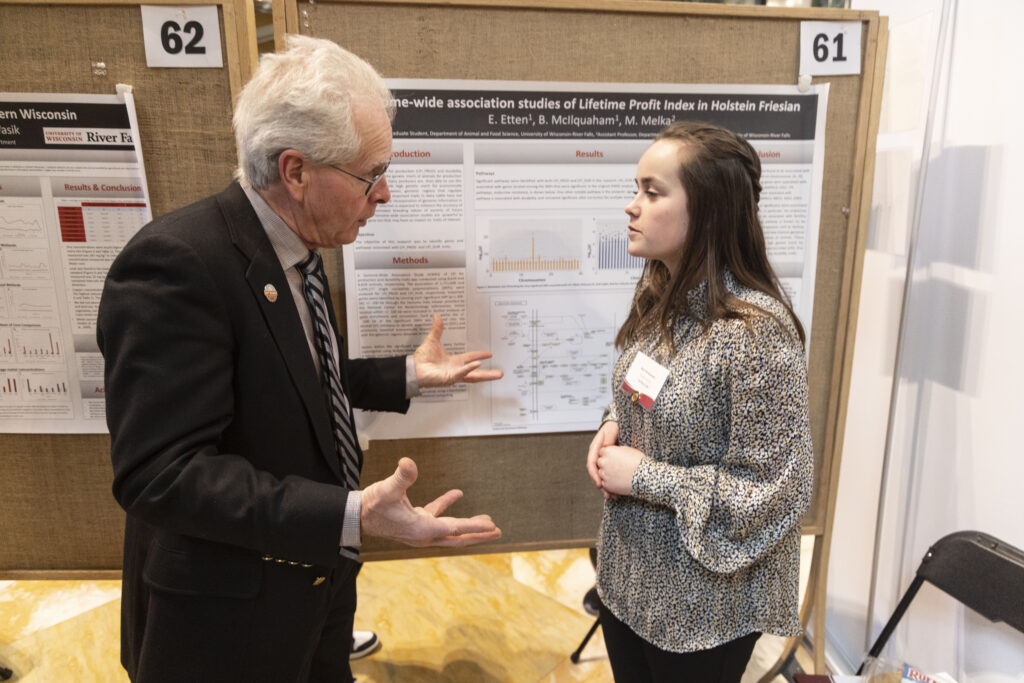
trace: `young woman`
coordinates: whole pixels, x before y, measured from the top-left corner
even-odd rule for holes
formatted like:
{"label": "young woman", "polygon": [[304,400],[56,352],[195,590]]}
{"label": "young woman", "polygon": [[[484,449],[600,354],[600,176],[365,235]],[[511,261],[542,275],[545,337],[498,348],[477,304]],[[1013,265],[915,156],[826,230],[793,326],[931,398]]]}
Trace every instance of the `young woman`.
{"label": "young woman", "polygon": [[812,490],[812,459],[803,331],[769,264],[758,214],[760,162],[751,145],[728,130],[702,123],[676,122],[662,131],[638,163],[635,197],[625,210],[629,217],[629,254],[648,259],[628,316],[615,341],[622,352],[613,374],[613,400],[587,454],[588,475],[607,498],[598,541],[598,590],[602,602],[601,623],[616,682],[651,681],[739,682],[759,634],[799,635],[798,598],[800,524]]}

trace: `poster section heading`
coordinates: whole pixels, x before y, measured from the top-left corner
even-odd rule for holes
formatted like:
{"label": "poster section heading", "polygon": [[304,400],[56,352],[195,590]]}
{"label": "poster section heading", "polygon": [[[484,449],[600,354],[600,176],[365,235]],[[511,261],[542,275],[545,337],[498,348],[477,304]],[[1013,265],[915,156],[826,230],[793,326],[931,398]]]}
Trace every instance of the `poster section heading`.
{"label": "poster section heading", "polygon": [[396,138],[561,138],[648,139],[653,137],[663,128],[676,120],[697,120],[723,126],[749,139],[814,140],[817,95],[565,92],[497,90],[487,91],[395,89],[393,93],[396,111],[393,133]]}
{"label": "poster section heading", "polygon": [[133,139],[127,111],[123,103],[105,104],[74,102],[30,102],[0,101],[0,149],[134,150]]}

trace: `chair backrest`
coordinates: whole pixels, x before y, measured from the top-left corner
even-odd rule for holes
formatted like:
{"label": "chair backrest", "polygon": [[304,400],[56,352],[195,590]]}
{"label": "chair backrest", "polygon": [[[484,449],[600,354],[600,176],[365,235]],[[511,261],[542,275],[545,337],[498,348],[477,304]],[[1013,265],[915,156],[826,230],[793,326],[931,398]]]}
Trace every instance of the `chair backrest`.
{"label": "chair backrest", "polygon": [[923,582],[927,581],[990,620],[1005,623],[1024,633],[1024,552],[989,535],[975,531],[960,531],[945,536],[930,547],[919,566],[915,577],[857,671],[858,676],[863,671],[868,658],[878,656]]}
{"label": "chair backrest", "polygon": [[1004,622],[1024,633],[1024,552],[989,535],[975,531],[961,531],[943,537],[928,550],[917,571],[918,575],[990,620]]}

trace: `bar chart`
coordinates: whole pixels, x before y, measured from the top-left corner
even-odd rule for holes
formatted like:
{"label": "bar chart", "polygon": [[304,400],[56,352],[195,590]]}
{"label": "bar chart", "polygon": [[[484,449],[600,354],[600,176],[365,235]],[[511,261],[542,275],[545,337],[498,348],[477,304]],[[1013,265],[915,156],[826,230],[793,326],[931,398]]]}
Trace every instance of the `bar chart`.
{"label": "bar chart", "polygon": [[480,263],[477,272],[478,286],[519,286],[525,284],[548,285],[564,285],[579,282],[583,258],[582,220],[572,217],[541,217],[535,216],[507,217],[503,216],[478,219],[477,236]]}
{"label": "bar chart", "polygon": [[11,327],[0,327],[0,361],[10,361],[15,359],[13,336]]}
{"label": "bar chart", "polygon": [[37,378],[34,385],[32,378],[26,378],[25,383],[25,391],[29,394],[61,394],[66,395],[68,391],[66,379],[54,376],[45,377],[41,380]]}
{"label": "bar chart", "polygon": [[62,361],[64,353],[59,333],[56,329],[20,326],[13,328],[13,346],[15,355],[19,361],[57,362]]}
{"label": "bar chart", "polygon": [[578,271],[580,266],[580,258],[561,256],[545,256],[537,252],[537,235],[532,233],[529,236],[530,252],[528,256],[515,257],[505,256],[491,259],[491,269],[495,272],[503,272]]}
{"label": "bar chart", "polygon": [[644,267],[645,259],[630,255],[627,250],[629,241],[627,232],[621,226],[610,229],[606,228],[597,230],[597,270],[634,270],[638,271]]}
{"label": "bar chart", "polygon": [[60,404],[67,407],[61,408],[55,405],[53,409],[59,411],[51,415],[63,415],[71,406],[67,405],[69,398],[68,378],[65,374],[57,372],[8,372],[0,373],[0,402],[10,404],[40,403],[49,404]]}

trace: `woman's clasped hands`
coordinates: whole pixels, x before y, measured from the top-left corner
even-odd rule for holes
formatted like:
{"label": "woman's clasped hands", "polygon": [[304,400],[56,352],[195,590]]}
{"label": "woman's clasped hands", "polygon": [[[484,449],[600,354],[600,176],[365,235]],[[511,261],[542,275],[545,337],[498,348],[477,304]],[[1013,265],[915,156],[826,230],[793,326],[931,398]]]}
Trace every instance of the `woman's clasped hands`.
{"label": "woman's clasped hands", "polygon": [[603,423],[589,446],[587,461],[587,470],[593,482],[602,492],[606,499],[619,495],[631,495],[633,476],[644,454],[640,451],[632,447],[617,445],[619,429],[617,422],[610,420]]}

